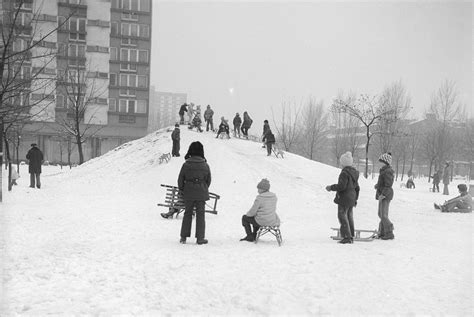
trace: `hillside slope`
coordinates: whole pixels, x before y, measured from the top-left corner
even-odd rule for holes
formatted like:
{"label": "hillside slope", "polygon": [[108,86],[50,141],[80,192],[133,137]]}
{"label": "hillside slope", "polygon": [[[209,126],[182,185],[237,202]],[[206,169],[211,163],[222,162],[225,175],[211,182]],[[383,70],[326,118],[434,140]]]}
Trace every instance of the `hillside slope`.
{"label": "hillside slope", "polygon": [[[341,246],[330,239],[331,227],[338,226],[334,194],[326,192],[324,187],[337,181],[338,169],[291,154],[282,159],[268,156],[259,143],[237,139],[223,140],[210,133],[197,133],[182,128],[181,157],[162,164],[157,161],[160,155],[171,151],[170,132],[163,130],[126,144],[72,170],[43,176],[43,189],[28,189],[27,177],[22,178],[20,184],[4,203],[2,251],[4,255],[4,280],[3,313],[8,314],[197,314],[243,314],[247,315],[290,314],[318,315],[323,314],[472,314],[472,214],[443,214],[432,211],[432,202],[443,198],[439,195],[430,193],[420,184],[415,191],[395,187],[395,198],[391,207],[391,218],[395,225],[396,240],[355,243]],[[206,236],[210,242],[204,246],[195,245],[193,239],[186,245],[178,244],[181,219],[166,220],[158,215],[167,209],[155,206],[163,200],[165,191],[159,184],[175,185],[188,145],[195,140],[202,141],[212,174],[211,192],[219,194],[218,215],[206,214]],[[279,247],[271,236],[264,236],[259,244],[238,241],[244,234],[240,218],[251,205],[257,193],[256,184],[263,177],[270,179],[271,189],[278,197],[278,212],[282,221],[283,246]],[[361,195],[355,215],[356,228],[376,229],[378,222],[372,179],[361,179]]]}

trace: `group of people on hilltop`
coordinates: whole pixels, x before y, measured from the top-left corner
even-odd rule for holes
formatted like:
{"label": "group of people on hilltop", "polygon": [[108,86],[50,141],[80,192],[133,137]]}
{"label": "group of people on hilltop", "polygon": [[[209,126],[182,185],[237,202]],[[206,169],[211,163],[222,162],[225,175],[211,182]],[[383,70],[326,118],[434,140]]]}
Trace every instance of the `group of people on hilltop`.
{"label": "group of people on hilltop", "polygon": [[[188,128],[191,129],[196,128],[198,132],[203,132],[201,114],[201,109],[199,105],[195,107],[193,103],[188,104],[184,103],[180,108],[178,113],[180,118],[179,124],[184,125],[185,123],[185,112],[188,116]],[[244,138],[248,139],[248,130],[251,128],[253,121],[246,110],[243,114],[243,119],[238,112],[233,119],[233,135],[240,138],[242,133]],[[214,111],[209,104],[203,114],[206,125],[206,131],[211,131],[215,132],[213,119]],[[221,116],[221,122],[218,129],[218,135],[223,132],[230,138],[230,129],[228,120]]]}
{"label": "group of people on hilltop", "polygon": [[[248,140],[248,131],[252,125],[253,121],[246,110],[243,114],[243,120],[238,112],[233,119],[233,133],[234,137],[241,137],[241,131],[244,138]],[[172,156],[179,156],[179,124],[185,124],[184,116],[185,112],[194,112],[194,105],[184,103],[179,110],[180,122],[175,125],[175,129],[172,134],[173,145]],[[264,120],[262,136],[263,147],[267,147],[267,155],[270,156],[272,152],[273,144],[276,142],[275,137],[271,130],[268,120]],[[196,128],[198,132],[203,132],[201,125],[202,121],[201,120],[200,106],[197,106],[196,110],[191,120],[190,118],[188,129]],[[217,138],[222,135],[230,139],[230,127],[227,119],[222,115],[221,121],[218,127],[216,137]],[[206,131],[212,130],[211,131],[215,132],[213,118],[214,112],[210,105],[208,105],[204,113],[204,118],[206,122]]]}

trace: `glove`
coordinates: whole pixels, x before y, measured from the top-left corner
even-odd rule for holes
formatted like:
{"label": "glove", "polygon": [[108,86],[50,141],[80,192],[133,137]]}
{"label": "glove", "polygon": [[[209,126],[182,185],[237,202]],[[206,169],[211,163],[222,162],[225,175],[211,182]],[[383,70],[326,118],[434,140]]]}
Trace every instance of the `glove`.
{"label": "glove", "polygon": [[331,191],[331,187],[329,184],[327,187],[326,185],[326,190],[329,191]]}

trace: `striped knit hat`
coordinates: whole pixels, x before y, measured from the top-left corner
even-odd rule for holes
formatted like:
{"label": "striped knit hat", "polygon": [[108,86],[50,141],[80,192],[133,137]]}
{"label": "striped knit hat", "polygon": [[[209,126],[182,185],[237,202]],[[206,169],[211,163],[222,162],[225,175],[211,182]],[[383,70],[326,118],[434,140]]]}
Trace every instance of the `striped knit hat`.
{"label": "striped knit hat", "polygon": [[379,158],[379,161],[388,164],[386,165],[391,165],[392,160],[392,156],[390,152],[382,154]]}

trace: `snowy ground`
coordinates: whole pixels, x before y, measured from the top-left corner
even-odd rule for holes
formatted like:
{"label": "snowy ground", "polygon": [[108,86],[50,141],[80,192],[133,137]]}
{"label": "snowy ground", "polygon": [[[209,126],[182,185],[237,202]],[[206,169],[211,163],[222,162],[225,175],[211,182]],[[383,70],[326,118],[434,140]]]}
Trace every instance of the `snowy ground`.
{"label": "snowy ground", "polygon": [[[50,166],[44,168],[42,190],[28,188],[27,166],[22,166],[20,184],[10,193],[4,193],[4,202],[0,205],[3,278],[1,315],[183,315],[296,315],[409,315],[473,315],[473,214],[444,214],[432,209],[433,201],[442,202],[446,196],[428,192],[428,183],[418,181],[415,191],[395,186],[395,198],[391,205],[390,216],[394,224],[396,239],[392,241],[357,242],[352,245],[341,245],[330,239],[331,227],[339,226],[332,194],[325,191],[324,187],[337,181],[338,169],[289,154],[283,160],[267,156],[259,143],[237,139],[217,140],[209,133],[200,134],[182,129],[181,158],[173,158],[168,164],[158,164],[158,156],[171,150],[170,132],[151,134],[71,170]],[[158,213],[167,211],[155,204],[163,200],[164,190],[159,184],[175,184],[188,146],[194,140],[202,141],[213,176],[211,191],[220,195],[218,215],[206,214],[206,235],[209,245],[197,246],[192,238],[186,246],[178,244],[181,219],[165,220]],[[238,241],[245,234],[239,220],[251,205],[257,193],[256,185],[263,176],[271,181],[271,189],[279,198],[278,207],[284,244],[280,248],[272,236],[265,235],[259,244]],[[376,229],[378,222],[372,179],[361,179],[361,198],[355,212],[356,228]],[[451,189],[453,196],[457,192],[453,183]]]}

